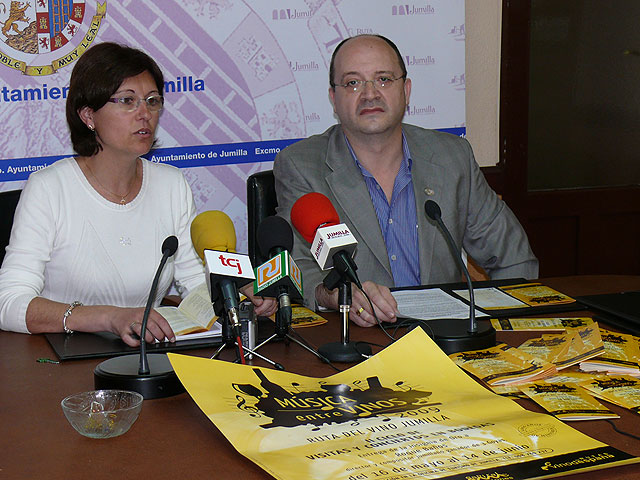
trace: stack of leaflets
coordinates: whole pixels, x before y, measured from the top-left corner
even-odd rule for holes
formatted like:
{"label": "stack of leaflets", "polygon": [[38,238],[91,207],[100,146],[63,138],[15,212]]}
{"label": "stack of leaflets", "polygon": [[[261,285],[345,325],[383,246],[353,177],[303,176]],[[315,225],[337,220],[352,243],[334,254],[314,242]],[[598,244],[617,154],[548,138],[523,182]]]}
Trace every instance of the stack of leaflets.
{"label": "stack of leaflets", "polygon": [[636,413],[640,413],[640,380],[631,376],[619,375],[613,375],[609,376],[602,376],[593,378],[580,384],[584,388],[597,397],[630,410]]}
{"label": "stack of leaflets", "polygon": [[592,324],[581,328],[569,329],[561,333],[545,334],[538,338],[529,339],[517,348],[547,362],[555,364],[558,370],[572,366],[603,353],[604,346],[597,323]]}
{"label": "stack of leaflets", "polygon": [[537,381],[520,387],[525,394],[544,409],[559,419],[565,421],[589,420],[619,418],[619,416],[609,410],[589,394],[578,383]]}
{"label": "stack of leaflets", "polygon": [[601,330],[601,336],[604,346],[604,352],[596,357],[580,362],[580,366],[581,370],[590,372],[597,371],[625,375],[640,376],[640,351],[638,338],[632,335]]}
{"label": "stack of leaflets", "polygon": [[557,370],[553,364],[535,358],[523,351],[518,350],[505,344],[499,344],[494,347],[486,349],[455,353],[448,355],[457,365],[489,386],[504,385],[517,385],[545,378],[554,375]]}

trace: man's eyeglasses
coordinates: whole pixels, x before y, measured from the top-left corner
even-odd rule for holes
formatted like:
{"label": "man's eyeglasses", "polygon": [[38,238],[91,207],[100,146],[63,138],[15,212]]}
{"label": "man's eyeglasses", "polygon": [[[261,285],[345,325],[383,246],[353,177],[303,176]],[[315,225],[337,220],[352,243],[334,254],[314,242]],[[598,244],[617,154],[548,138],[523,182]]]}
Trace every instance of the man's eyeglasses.
{"label": "man's eyeglasses", "polygon": [[345,84],[335,84],[334,87],[337,86],[345,88],[347,91],[356,93],[364,90],[367,83],[371,83],[373,87],[379,90],[387,89],[393,85],[395,81],[400,80],[405,78],[404,74],[403,76],[398,77],[394,78],[387,76],[380,76],[372,80],[356,80],[356,79],[347,81]]}
{"label": "man's eyeglasses", "polygon": [[144,99],[132,96],[114,97],[108,99],[109,102],[116,103],[120,108],[120,109],[128,112],[132,112],[138,109],[141,103],[144,101],[149,111],[155,112],[162,110],[164,103],[164,98],[160,95],[152,95]]}

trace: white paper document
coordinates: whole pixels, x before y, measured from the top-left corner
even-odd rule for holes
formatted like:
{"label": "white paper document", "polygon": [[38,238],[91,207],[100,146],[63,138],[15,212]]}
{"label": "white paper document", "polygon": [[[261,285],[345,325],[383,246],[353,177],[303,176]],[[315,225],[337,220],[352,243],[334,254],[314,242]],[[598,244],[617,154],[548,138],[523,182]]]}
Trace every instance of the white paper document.
{"label": "white paper document", "polygon": [[[497,288],[491,287],[487,288],[480,288],[474,289],[474,300],[476,306],[485,309],[527,308],[527,304],[511,296]],[[460,290],[456,290],[453,292],[469,301],[469,293],[467,289],[462,289]]]}
{"label": "white paper document", "polygon": [[[391,292],[398,304],[398,310],[402,317],[424,320],[441,319],[439,318],[452,319],[468,319],[470,309],[468,305],[440,289],[436,288],[429,289],[416,289],[396,291]],[[488,315],[476,309],[475,313],[477,317],[486,317]]]}

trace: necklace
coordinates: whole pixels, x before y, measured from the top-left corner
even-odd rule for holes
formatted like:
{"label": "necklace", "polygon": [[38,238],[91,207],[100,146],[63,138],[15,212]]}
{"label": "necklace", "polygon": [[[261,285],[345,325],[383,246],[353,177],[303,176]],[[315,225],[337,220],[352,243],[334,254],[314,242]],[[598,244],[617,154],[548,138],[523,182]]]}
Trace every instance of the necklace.
{"label": "necklace", "polygon": [[91,175],[95,180],[101,188],[114,197],[120,198],[119,203],[123,205],[127,203],[126,199],[129,195],[137,182],[135,181],[137,178],[137,171],[138,165],[136,159],[136,176],[129,189],[124,195],[120,195],[113,192],[105,187],[99,180],[93,172],[88,162],[85,159],[85,164]]}

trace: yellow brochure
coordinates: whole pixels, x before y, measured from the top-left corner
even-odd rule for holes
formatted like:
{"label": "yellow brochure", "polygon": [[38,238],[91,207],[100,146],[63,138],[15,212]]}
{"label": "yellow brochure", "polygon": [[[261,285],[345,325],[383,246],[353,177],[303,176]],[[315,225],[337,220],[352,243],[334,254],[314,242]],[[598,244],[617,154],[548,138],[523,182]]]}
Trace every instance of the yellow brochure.
{"label": "yellow brochure", "polygon": [[599,331],[605,348],[603,353],[586,361],[580,362],[580,368],[585,371],[604,371],[621,374],[640,375],[640,366],[638,362],[640,359],[640,351],[638,343],[638,338],[631,335],[603,330]]}
{"label": "yellow brochure", "polygon": [[326,319],[309,309],[303,306],[297,305],[292,305],[292,327],[296,328],[309,327],[323,324],[328,322]]}
{"label": "yellow brochure", "polygon": [[555,364],[558,370],[570,367],[604,352],[604,345],[601,338],[599,329],[597,323],[592,323],[591,325],[580,328],[568,329],[564,332],[551,334],[543,334],[541,338],[529,339],[519,346],[518,350],[524,351],[535,357],[546,361]]}
{"label": "yellow brochure", "polygon": [[[604,345],[601,339],[597,324],[580,329],[569,329],[561,335],[565,336],[568,340],[568,347],[555,358],[553,362],[556,366],[558,370],[564,369],[578,364],[582,361],[592,358],[604,352]],[[549,339],[549,335],[543,335],[543,339]]]}
{"label": "yellow brochure", "polygon": [[590,373],[582,372],[576,369],[577,367],[573,366],[568,369],[565,369],[559,372],[555,375],[547,378],[543,381],[550,383],[576,383],[578,384],[590,380],[594,378],[594,374]]}
{"label": "yellow brochure", "polygon": [[[601,336],[600,328],[597,323],[593,323],[593,324],[578,328],[572,329],[580,338],[583,348],[579,353],[577,358],[579,361],[583,361],[601,354],[605,352],[604,343]],[[576,363],[572,361],[572,365]]]}
{"label": "yellow brochure", "polygon": [[619,418],[618,415],[610,411],[577,384],[573,383],[550,383],[542,381],[543,382],[535,382],[521,386],[522,391],[530,398],[551,414],[564,421],[591,420],[613,418]]}
{"label": "yellow brochure", "polygon": [[490,319],[492,326],[498,331],[534,331],[538,330],[557,331],[563,331],[569,328],[585,327],[594,323],[593,319],[586,317],[570,317],[566,318],[518,318]]}
{"label": "yellow brochure", "polygon": [[414,329],[385,349],[362,363],[326,378],[314,378],[282,371],[170,353],[169,358],[180,380],[199,407],[239,452],[278,479],[348,480],[352,479],[405,480],[443,478],[469,479],[471,473],[487,478],[533,479],[544,478],[638,462],[639,459],[586,436],[548,415],[530,412],[511,400],[492,394],[460,370],[421,329]]}
{"label": "yellow brochure", "polygon": [[541,359],[549,363],[554,363],[568,352],[571,341],[570,337],[565,334],[557,334],[553,335],[545,335],[544,337],[528,339],[516,349],[525,352],[534,357]]}
{"label": "yellow brochure", "polygon": [[484,386],[494,393],[505,397],[520,398],[527,398],[525,394],[521,391],[518,385],[490,385],[483,382]]}
{"label": "yellow brochure", "polygon": [[640,413],[640,380],[631,376],[617,375],[595,378],[580,384],[580,385],[594,395],[600,398],[628,409],[636,413]]}
{"label": "yellow brochure", "polygon": [[556,373],[555,366],[540,359],[536,359],[527,353],[516,349],[505,344],[498,344],[497,346],[486,349],[451,354],[449,357],[460,367],[482,381],[490,385],[502,385],[523,383],[547,377]]}
{"label": "yellow brochure", "polygon": [[574,299],[547,286],[537,283],[528,283],[530,284],[513,285],[498,287],[503,291],[523,302],[530,306],[556,305],[576,302]]}

